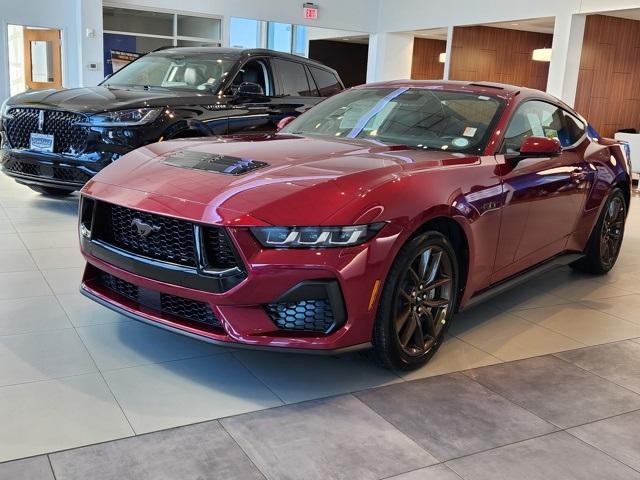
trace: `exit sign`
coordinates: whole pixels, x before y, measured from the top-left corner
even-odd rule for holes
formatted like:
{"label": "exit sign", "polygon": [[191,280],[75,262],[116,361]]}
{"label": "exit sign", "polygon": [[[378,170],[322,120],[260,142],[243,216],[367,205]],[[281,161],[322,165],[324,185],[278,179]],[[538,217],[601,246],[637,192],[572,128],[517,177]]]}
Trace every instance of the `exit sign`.
{"label": "exit sign", "polygon": [[303,18],[307,20],[317,20],[318,18],[318,7],[315,5],[311,3],[305,3],[303,6]]}

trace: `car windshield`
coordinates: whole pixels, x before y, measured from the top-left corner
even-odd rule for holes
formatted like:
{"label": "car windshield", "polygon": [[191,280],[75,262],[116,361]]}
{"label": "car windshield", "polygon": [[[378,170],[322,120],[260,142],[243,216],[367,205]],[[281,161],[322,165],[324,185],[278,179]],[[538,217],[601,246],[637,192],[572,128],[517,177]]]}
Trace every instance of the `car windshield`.
{"label": "car windshield", "polygon": [[156,52],[142,57],[119,70],[106,80],[102,85],[109,86],[157,88],[198,91],[218,92],[223,80],[239,58],[238,54],[194,53]]}
{"label": "car windshield", "polygon": [[487,140],[503,106],[503,102],[498,98],[470,93],[418,88],[372,88],[367,87],[350,90],[327,99],[289,124],[282,132],[297,134],[364,139],[383,144],[401,144],[414,148],[448,150],[459,152],[482,152],[486,146]]}

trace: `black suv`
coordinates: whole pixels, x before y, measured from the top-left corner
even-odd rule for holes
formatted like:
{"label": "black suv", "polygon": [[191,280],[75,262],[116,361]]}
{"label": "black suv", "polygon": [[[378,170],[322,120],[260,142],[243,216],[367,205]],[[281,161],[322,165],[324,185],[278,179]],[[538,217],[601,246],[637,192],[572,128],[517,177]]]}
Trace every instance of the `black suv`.
{"label": "black suv", "polygon": [[343,83],[333,69],[308,59],[263,49],[243,49],[204,48],[166,48],[145,55],[108,77],[97,87],[60,90],[29,91],[10,98],[0,107],[1,123],[0,134],[1,138],[0,163],[4,172],[16,180],[43,194],[62,196],[79,189],[97,172],[129,151],[149,143],[175,138],[213,136],[249,132],[274,131],[280,119],[300,114],[327,97],[344,89]]}

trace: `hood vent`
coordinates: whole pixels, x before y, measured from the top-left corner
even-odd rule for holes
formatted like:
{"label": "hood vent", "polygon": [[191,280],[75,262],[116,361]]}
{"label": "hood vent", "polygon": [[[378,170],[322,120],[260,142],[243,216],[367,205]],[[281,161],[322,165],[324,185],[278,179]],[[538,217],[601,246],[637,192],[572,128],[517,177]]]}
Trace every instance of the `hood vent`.
{"label": "hood vent", "polygon": [[189,150],[174,153],[164,159],[164,163],[168,165],[184,168],[208,171],[213,172],[236,176],[245,174],[257,169],[268,166],[268,163],[263,162],[218,154],[214,154]]}

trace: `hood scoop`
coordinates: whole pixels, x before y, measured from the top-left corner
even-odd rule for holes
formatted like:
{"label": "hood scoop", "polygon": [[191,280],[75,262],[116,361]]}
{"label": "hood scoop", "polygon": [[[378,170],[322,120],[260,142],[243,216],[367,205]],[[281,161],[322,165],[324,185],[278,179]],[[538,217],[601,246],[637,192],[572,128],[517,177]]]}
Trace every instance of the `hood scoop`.
{"label": "hood scoop", "polygon": [[201,152],[190,150],[184,150],[170,155],[164,159],[164,163],[168,165],[184,168],[200,170],[219,173],[236,176],[242,175],[250,172],[254,170],[268,166],[270,164],[263,162],[231,156]]}

